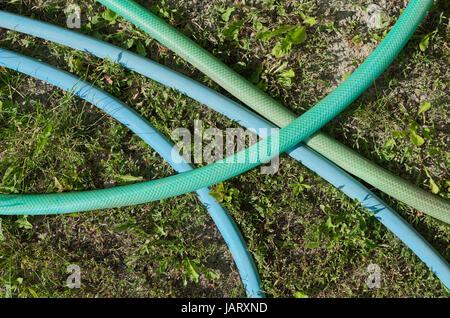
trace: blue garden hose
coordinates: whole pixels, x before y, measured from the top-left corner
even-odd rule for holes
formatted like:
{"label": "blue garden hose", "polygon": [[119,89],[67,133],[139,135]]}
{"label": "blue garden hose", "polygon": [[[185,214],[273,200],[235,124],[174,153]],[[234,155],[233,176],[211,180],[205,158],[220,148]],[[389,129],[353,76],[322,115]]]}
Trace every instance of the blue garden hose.
{"label": "blue garden hose", "polygon": [[[107,58],[139,73],[186,93],[193,98],[211,107],[248,128],[256,129],[273,127],[273,125],[225,97],[173,71],[139,56],[103,42],[85,36],[81,34],[22,17],[0,12],[0,24],[8,24],[4,18],[12,17],[13,28],[85,51],[103,58]],[[357,200],[368,210],[376,213],[375,217],[383,223],[421,258],[441,280],[446,286],[450,286],[450,269],[445,260],[406,222],[378,198],[353,178],[321,156],[302,144],[295,149],[288,151],[290,155],[304,164],[352,198]],[[23,61],[12,63],[19,69]],[[43,71],[41,79],[50,80]],[[37,72],[30,72],[29,74],[37,77]],[[29,70],[33,67],[25,67]]]}

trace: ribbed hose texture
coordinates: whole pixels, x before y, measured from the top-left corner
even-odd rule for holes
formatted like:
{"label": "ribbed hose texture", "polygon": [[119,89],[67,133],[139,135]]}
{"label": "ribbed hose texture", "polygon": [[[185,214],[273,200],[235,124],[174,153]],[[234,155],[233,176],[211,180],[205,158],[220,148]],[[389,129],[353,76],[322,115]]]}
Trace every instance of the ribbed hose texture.
{"label": "ribbed hose texture", "polygon": [[[161,19],[131,0],[98,0],[98,1],[138,26],[150,35],[196,67],[240,100],[270,121],[280,127],[285,127],[297,117],[290,111],[265,93],[254,86],[211,54]],[[444,199],[417,187],[366,159],[323,133],[319,132],[306,141],[306,144],[345,170],[384,192],[420,211],[450,224],[450,204]],[[422,20],[433,1],[429,0],[412,0],[387,36],[372,54],[342,85],[318,104],[331,105],[335,103],[344,107],[350,104],[367,89],[370,85],[388,66],[394,59],[405,45]],[[332,118],[324,113],[319,117],[327,122]],[[335,113],[330,110],[330,115]]]}

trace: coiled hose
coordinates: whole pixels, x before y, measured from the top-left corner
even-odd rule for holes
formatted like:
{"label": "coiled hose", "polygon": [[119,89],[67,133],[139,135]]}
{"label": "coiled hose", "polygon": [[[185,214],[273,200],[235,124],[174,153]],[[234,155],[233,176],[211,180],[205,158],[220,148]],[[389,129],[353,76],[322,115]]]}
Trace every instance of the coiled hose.
{"label": "coiled hose", "polygon": [[[255,114],[220,94],[180,74],[147,59],[93,38],[71,31],[31,19],[0,11],[0,27],[12,28],[18,31],[42,37],[95,55],[119,63],[144,75],[181,91],[238,122],[245,127],[254,129],[259,132],[261,128],[270,128],[274,126]],[[364,208],[375,213],[375,217],[385,225],[419,256],[445,284],[449,280],[448,265],[430,245],[407,223],[378,198],[350,176],[318,154],[303,145],[288,151],[290,155],[316,172],[352,198],[358,200]],[[64,72],[59,71],[53,78],[64,78]],[[14,64],[21,65],[31,61],[21,59]],[[42,70],[39,74],[49,74],[48,70]],[[63,88],[58,80],[53,82],[58,86]],[[35,68],[42,68],[42,63],[35,65]],[[130,122],[130,118],[123,118],[123,122]],[[49,70],[54,73],[58,70]],[[8,59],[8,64],[13,60]],[[32,72],[35,76],[39,73]]]}
{"label": "coiled hose", "polygon": [[[122,16],[139,27],[151,36],[169,48],[208,76],[237,98],[270,121],[280,127],[284,127],[296,119],[296,115],[253,85],[201,47],[161,19],[131,0],[96,0]],[[306,144],[345,170],[384,192],[416,209],[445,222],[450,224],[450,204],[444,199],[421,189],[380,167],[323,133],[318,133],[305,140]],[[356,70],[352,76],[327,97],[324,101],[331,101],[341,99],[347,104],[353,102],[367,87],[363,83],[359,84],[353,79],[364,78],[364,82],[372,82],[382,73],[398,54],[407,42],[433,2],[432,0],[412,0],[408,5],[393,28],[379,46],[366,61]]]}

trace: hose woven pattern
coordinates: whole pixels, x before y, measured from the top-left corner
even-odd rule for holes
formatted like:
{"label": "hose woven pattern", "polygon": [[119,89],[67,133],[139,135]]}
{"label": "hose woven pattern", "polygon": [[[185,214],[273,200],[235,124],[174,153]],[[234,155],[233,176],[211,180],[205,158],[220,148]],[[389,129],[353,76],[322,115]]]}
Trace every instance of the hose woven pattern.
{"label": "hose woven pattern", "polygon": [[[102,3],[131,21],[157,40],[178,54],[207,75],[240,100],[269,120],[280,127],[284,127],[295,120],[296,116],[272,98],[254,86],[215,57],[161,19],[146,10],[131,0],[98,0]],[[306,142],[306,144],[349,172],[397,199],[425,213],[450,224],[450,204],[445,200],[413,185],[371,162],[324,134],[319,132],[315,137]],[[423,18],[428,8],[432,4],[432,0],[412,0],[394,27],[386,38],[367,60],[352,76],[359,80],[347,81],[325,99],[331,104],[337,99],[342,99],[343,104],[350,104],[368,87],[367,83],[373,82],[392,61],[408,41],[417,26]],[[326,115],[327,121],[332,118]]]}

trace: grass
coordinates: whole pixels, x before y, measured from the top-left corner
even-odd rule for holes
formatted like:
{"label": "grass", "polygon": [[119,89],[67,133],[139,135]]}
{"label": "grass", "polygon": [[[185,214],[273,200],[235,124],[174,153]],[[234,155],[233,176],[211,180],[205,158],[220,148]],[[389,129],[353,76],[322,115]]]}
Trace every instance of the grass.
{"label": "grass", "polygon": [[[183,196],[132,207],[58,216],[0,217],[0,297],[244,297],[245,293],[236,268],[224,242],[204,208],[193,193]],[[420,260],[399,240],[366,212],[321,178],[287,156],[281,155],[280,170],[274,175],[261,175],[257,169],[213,187],[240,228],[258,267],[268,297],[449,297],[449,292]],[[329,93],[363,61],[378,44],[404,8],[398,1],[389,5],[390,24],[382,30],[369,30],[362,21],[364,1],[337,1],[331,8],[318,1],[263,1],[259,2],[221,1],[161,1],[139,1],[299,115]],[[110,187],[135,181],[161,178],[175,173],[158,155],[124,127],[83,101],[49,85],[7,69],[0,68],[0,193],[9,193],[74,191]],[[323,129],[364,156],[421,187],[443,197],[449,198],[448,103],[448,36],[449,8],[445,1],[437,1],[407,46],[377,82],[344,112]],[[119,66],[67,48],[18,33],[0,29],[0,47],[34,57],[84,78],[119,98],[138,111],[168,137],[177,126],[193,129],[194,119],[202,119],[205,127],[239,127],[222,116],[178,93]],[[81,1],[82,32],[131,50],[179,71],[223,93],[219,86],[128,22],[116,16],[94,1]],[[372,189],[424,236],[446,259],[450,260],[449,227],[376,190]],[[56,0],[30,2],[6,0],[0,3],[0,9],[64,26],[66,1]],[[70,263],[81,266],[81,289],[66,288],[67,268]],[[368,264],[377,264],[381,271],[381,288],[369,289],[366,284]],[[303,26],[307,35],[303,42],[296,38],[287,46],[284,25]],[[274,33],[270,39],[261,39],[256,36],[269,31]],[[418,115],[423,102],[429,102],[432,107]],[[423,144],[410,137],[412,131],[423,139]],[[284,40],[286,52],[279,51]]]}

